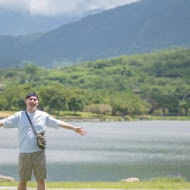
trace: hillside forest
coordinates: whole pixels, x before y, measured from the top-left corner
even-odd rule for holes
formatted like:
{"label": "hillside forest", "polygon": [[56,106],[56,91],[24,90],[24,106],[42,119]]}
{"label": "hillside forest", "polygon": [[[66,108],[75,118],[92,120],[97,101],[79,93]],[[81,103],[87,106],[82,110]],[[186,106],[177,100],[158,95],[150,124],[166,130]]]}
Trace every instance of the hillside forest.
{"label": "hillside forest", "polygon": [[15,111],[25,109],[24,99],[26,94],[31,91],[35,91],[39,95],[40,101],[40,109],[53,113],[58,114],[62,111],[72,111],[75,115],[78,111],[89,112],[104,115],[120,116],[124,117],[139,115],[177,116],[185,116],[190,115],[190,49],[178,48],[173,48],[160,51],[156,51],[148,54],[141,54],[115,57],[107,59],[101,59],[91,62],[87,62],[80,64],[71,66],[67,66],[51,69],[46,69],[38,66],[33,63],[27,61],[19,67],[15,68],[0,69],[0,110],[5,111]]}

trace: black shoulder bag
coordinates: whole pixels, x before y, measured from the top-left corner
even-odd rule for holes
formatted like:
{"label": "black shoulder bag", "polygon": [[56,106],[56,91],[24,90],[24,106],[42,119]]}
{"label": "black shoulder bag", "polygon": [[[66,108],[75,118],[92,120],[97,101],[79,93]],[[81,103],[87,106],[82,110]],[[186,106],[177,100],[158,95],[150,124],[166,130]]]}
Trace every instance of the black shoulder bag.
{"label": "black shoulder bag", "polygon": [[46,148],[46,142],[45,133],[44,132],[38,133],[37,132],[34,127],[29,116],[27,112],[25,110],[25,113],[32,127],[33,131],[37,138],[37,143],[39,148],[44,149]]}

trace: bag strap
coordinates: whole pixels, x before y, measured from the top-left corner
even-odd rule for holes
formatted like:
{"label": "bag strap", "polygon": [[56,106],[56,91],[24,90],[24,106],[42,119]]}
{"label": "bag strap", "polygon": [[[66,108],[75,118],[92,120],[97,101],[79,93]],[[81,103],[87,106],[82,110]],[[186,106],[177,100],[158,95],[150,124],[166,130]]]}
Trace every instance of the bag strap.
{"label": "bag strap", "polygon": [[37,132],[34,127],[30,118],[26,110],[25,113],[32,127],[33,131],[37,137]]}

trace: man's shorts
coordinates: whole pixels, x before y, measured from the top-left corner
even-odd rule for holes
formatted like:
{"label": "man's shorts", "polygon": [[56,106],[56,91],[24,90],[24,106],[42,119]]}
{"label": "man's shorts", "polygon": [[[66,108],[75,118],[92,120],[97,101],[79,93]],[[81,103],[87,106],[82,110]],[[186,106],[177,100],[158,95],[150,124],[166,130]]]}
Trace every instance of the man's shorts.
{"label": "man's shorts", "polygon": [[32,172],[32,170],[34,175],[37,181],[38,180],[43,180],[47,178],[47,172],[46,161],[45,150],[41,151],[32,153],[20,153],[19,156],[19,180],[23,181],[27,181],[31,180]]}

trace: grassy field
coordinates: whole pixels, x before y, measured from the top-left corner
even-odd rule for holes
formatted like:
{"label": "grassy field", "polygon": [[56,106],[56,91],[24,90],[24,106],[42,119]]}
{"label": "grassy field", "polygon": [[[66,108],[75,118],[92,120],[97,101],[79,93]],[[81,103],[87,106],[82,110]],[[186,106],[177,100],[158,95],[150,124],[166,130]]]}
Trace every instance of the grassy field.
{"label": "grassy field", "polygon": [[10,115],[14,113],[13,111],[0,111],[0,118],[4,118],[9,116]]}
{"label": "grassy field", "polygon": [[[62,111],[58,114],[55,113],[51,115],[59,119],[62,119],[66,121],[78,120],[79,121],[100,121],[125,121],[144,120],[182,120],[190,120],[190,116],[160,116],[144,115],[131,117],[129,116],[122,117],[122,116],[103,115],[102,115],[84,112],[77,112],[76,116],[75,114],[74,116],[73,112],[67,111]],[[13,111],[0,111],[0,118],[4,118],[9,116],[10,115],[16,113]]]}
{"label": "grassy field", "polygon": [[[47,187],[50,188],[93,188],[91,189],[96,188],[102,189],[106,188],[115,189],[160,189],[190,189],[190,182],[188,182],[183,178],[178,177],[174,178],[157,178],[149,180],[150,181],[132,182],[128,183],[124,182],[47,182]],[[0,186],[16,186],[17,184],[17,182],[0,182]],[[29,182],[28,185],[30,187],[36,187],[36,183],[34,182]]]}

